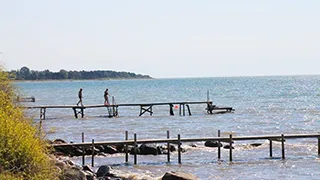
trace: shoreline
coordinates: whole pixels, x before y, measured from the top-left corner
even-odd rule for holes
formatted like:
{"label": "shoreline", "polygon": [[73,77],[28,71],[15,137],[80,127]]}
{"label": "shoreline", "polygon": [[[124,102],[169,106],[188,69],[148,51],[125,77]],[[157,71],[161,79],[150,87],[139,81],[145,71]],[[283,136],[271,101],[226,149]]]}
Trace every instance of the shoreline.
{"label": "shoreline", "polygon": [[102,78],[100,79],[55,79],[39,80],[12,80],[12,82],[68,82],[85,81],[94,81],[94,80],[98,81],[102,81],[109,80],[107,81],[124,80],[153,80],[157,78]]}

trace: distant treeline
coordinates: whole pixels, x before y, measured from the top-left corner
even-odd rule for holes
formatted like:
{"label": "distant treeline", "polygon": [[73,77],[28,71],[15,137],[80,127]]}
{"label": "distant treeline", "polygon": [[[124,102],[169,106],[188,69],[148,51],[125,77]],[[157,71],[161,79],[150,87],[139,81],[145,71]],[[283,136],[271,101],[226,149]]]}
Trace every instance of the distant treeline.
{"label": "distant treeline", "polygon": [[58,72],[50,72],[49,70],[39,71],[31,70],[27,67],[23,67],[19,70],[13,70],[9,72],[9,78],[15,80],[59,80],[70,79],[74,80],[89,79],[150,79],[151,77],[147,75],[135,74],[136,73],[126,72],[119,72],[107,70],[84,71],[67,71],[62,69]]}

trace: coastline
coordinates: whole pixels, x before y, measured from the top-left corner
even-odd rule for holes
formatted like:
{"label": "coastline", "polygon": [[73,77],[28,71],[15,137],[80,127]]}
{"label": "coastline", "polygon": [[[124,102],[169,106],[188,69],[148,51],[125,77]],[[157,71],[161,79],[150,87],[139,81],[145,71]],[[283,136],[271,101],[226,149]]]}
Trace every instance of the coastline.
{"label": "coastline", "polygon": [[150,77],[152,78],[108,78],[92,79],[55,79],[39,80],[12,80],[12,82],[70,82],[87,81],[103,81],[107,80],[107,81],[124,80],[153,80],[158,78],[154,78]]}

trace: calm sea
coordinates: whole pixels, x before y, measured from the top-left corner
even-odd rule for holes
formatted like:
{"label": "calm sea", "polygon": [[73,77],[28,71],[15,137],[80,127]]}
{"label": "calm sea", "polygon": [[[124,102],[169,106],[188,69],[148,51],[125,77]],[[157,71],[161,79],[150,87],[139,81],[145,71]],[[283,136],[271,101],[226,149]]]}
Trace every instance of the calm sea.
{"label": "calm sea", "polygon": [[[85,118],[75,119],[72,109],[47,109],[46,116],[43,126],[46,133],[46,138],[53,140],[59,138],[68,141],[81,142],[81,133],[84,132],[86,141],[124,140],[125,131],[129,131],[129,138],[133,139],[133,134],[137,133],[138,138],[166,138],[166,130],[170,131],[171,137],[176,137],[178,133],[183,138],[217,136],[217,131],[221,130],[223,136],[228,136],[231,132],[234,136],[315,133],[320,132],[320,76],[270,76],[268,77],[231,77],[209,78],[170,79],[134,80],[106,80],[70,81],[15,82],[15,84],[23,95],[36,97],[36,103],[26,103],[26,105],[75,105],[78,100],[77,95],[79,88],[83,88],[83,105],[104,104],[104,91],[107,87],[117,104],[128,103],[173,102],[186,101],[207,101],[207,90],[210,98],[217,106],[230,106],[235,109],[235,113],[208,115],[205,110],[206,105],[190,105],[192,116],[179,116],[178,109],[174,109],[175,116],[169,116],[169,106],[155,106],[153,116],[145,114],[139,118],[139,107],[119,107],[119,118],[106,118],[107,110],[103,108],[91,109],[85,109]],[[287,140],[285,144],[286,152],[286,159],[281,161],[281,143],[274,143],[273,150],[274,158],[269,158],[269,145],[267,141],[252,141],[236,142],[233,154],[233,163],[228,162],[229,150],[222,149],[222,162],[217,162],[217,149],[204,147],[204,142],[196,143],[197,147],[190,147],[188,143],[182,145],[188,150],[182,154],[182,166],[177,163],[177,153],[172,154],[172,163],[166,164],[166,155],[150,156],[138,156],[138,165],[133,165],[133,157],[129,158],[130,165],[124,164],[124,154],[111,155],[107,157],[99,157],[95,159],[96,167],[103,165],[113,165],[115,169],[121,170],[139,179],[151,179],[159,177],[168,171],[181,171],[194,174],[200,179],[320,179],[320,160],[317,154],[317,139],[305,139],[301,140]],[[36,123],[39,122],[39,110],[26,110]],[[253,148],[247,144],[252,143],[262,143],[262,146]],[[81,158],[71,158],[75,161],[81,164]],[[86,157],[86,163],[91,164],[90,157]]]}

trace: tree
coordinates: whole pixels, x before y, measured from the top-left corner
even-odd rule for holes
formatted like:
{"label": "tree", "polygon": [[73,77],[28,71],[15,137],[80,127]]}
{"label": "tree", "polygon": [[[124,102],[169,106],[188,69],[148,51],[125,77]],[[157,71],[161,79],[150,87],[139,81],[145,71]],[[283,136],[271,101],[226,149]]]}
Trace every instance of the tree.
{"label": "tree", "polygon": [[20,74],[21,78],[25,80],[29,80],[30,74],[30,69],[27,67],[25,66],[20,69]]}
{"label": "tree", "polygon": [[65,70],[63,69],[62,68],[59,72],[61,79],[68,79],[68,72]]}

